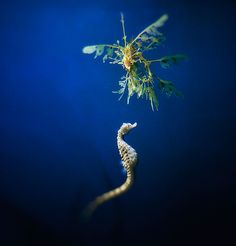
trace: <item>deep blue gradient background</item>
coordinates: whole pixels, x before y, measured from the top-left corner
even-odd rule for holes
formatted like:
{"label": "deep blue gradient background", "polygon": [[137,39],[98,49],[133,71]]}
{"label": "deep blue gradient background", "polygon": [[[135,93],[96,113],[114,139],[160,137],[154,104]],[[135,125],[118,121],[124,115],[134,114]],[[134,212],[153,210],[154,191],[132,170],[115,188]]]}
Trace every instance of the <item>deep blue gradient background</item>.
{"label": "deep blue gradient background", "polygon": [[[1,201],[0,220],[1,245],[20,245],[107,245],[214,245],[217,241],[223,245],[233,245],[233,236],[236,225],[233,214],[236,203],[235,194],[235,122],[235,91],[235,15],[236,5],[234,1],[149,1],[68,1],[1,1],[0,16],[0,192]],[[190,57],[188,62],[168,70],[156,68],[160,77],[174,81],[176,85],[185,95],[184,99],[159,95],[160,107],[159,112],[152,112],[148,102],[132,98],[129,106],[125,100],[119,101],[111,91],[118,88],[117,82],[124,71],[119,66],[104,64],[99,59],[95,60],[81,53],[82,46],[100,43],[112,43],[121,38],[120,11],[125,15],[127,33],[129,37],[134,36],[164,13],[168,13],[170,18],[162,30],[167,36],[166,44],[152,54],[158,56],[185,52]],[[121,184],[125,177],[122,173],[116,142],[116,134],[122,122],[135,122],[139,124],[126,139],[137,151],[140,157],[135,185],[126,195],[106,204],[99,209],[89,224],[79,222],[79,215],[83,207],[97,195]]]}

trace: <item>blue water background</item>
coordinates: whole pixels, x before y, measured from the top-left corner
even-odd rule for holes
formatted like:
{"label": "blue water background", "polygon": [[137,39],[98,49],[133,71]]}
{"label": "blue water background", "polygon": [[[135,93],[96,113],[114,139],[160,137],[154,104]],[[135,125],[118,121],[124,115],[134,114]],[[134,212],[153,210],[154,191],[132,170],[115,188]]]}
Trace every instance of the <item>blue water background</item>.
{"label": "blue water background", "polygon": [[[235,205],[235,127],[236,120],[235,113],[236,80],[235,73],[235,15],[236,5],[234,1],[150,1],[68,1],[2,1],[0,13],[0,157],[1,239],[4,245],[11,241],[28,245],[137,245],[187,245],[231,241],[235,224],[232,215]],[[184,94],[184,99],[159,94],[159,112],[152,112],[148,101],[132,98],[128,106],[124,97],[120,102],[112,91],[118,89],[118,80],[124,73],[121,67],[102,62],[99,58],[95,60],[90,56],[82,54],[83,45],[115,42],[122,37],[120,18],[120,11],[124,12],[127,35],[133,37],[163,14],[168,13],[170,17],[162,31],[167,37],[165,44],[152,53],[152,58],[178,53],[186,53],[189,61],[166,70],[156,66],[156,71],[161,78],[173,81]],[[135,184],[129,192],[118,199],[106,204],[99,209],[89,224],[79,222],[79,215],[84,206],[96,196],[121,184],[125,178],[120,165],[120,159],[116,144],[117,131],[123,122],[137,122],[139,126],[126,137],[127,142],[135,148],[139,155]]]}

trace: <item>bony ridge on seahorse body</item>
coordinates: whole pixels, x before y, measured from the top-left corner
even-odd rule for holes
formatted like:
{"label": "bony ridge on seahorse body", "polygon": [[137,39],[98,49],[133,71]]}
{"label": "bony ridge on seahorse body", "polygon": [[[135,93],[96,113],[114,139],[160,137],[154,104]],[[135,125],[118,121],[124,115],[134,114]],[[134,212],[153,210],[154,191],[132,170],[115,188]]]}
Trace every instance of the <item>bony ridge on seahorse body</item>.
{"label": "bony ridge on seahorse body", "polygon": [[120,186],[97,197],[91,202],[88,205],[85,209],[83,213],[83,214],[86,218],[90,218],[93,213],[99,206],[108,201],[112,199],[121,195],[129,190],[132,185],[134,181],[134,169],[137,163],[137,154],[134,148],[133,148],[124,141],[124,135],[126,135],[129,131],[137,126],[137,123],[132,124],[128,123],[123,123],[118,132],[117,137],[117,143],[123,166],[126,171],[127,174],[126,181]]}

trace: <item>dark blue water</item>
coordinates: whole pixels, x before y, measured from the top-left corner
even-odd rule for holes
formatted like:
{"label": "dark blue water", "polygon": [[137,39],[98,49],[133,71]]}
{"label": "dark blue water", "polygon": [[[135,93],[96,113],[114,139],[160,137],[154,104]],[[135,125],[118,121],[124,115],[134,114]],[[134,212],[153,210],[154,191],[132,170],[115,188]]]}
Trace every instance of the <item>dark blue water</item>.
{"label": "dark blue water", "polygon": [[[48,245],[215,245],[216,241],[223,245],[233,245],[235,226],[233,215],[236,206],[235,191],[235,116],[236,77],[235,72],[235,15],[236,5],[234,1],[162,1],[68,1],[2,1],[0,11],[0,194],[1,201],[0,220],[1,245]],[[133,37],[163,14],[168,13],[170,17],[162,31],[167,37],[165,45],[152,53],[156,56],[183,53],[189,55],[189,61],[167,70],[156,69],[161,78],[172,80],[185,95],[184,99],[159,94],[160,107],[158,112],[152,112],[148,101],[132,98],[130,104],[126,106],[126,100],[117,101],[118,96],[110,92],[118,88],[118,80],[124,74],[121,67],[102,62],[82,53],[83,45],[114,42],[122,37],[120,18],[121,11],[125,14],[126,30],[129,37]],[[127,142],[135,148],[140,156],[136,172],[136,181],[129,193],[100,207],[89,224],[79,222],[79,214],[86,204],[96,196],[121,184],[125,177],[119,164],[120,160],[116,144],[116,134],[122,122],[135,122],[139,125],[127,137]]]}

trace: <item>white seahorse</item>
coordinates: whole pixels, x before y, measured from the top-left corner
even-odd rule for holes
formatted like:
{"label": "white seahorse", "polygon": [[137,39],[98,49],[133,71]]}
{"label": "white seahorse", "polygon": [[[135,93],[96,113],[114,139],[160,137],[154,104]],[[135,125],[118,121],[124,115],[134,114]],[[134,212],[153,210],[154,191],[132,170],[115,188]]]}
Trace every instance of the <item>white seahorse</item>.
{"label": "white seahorse", "polygon": [[135,150],[129,145],[125,142],[123,138],[125,134],[126,134],[133,128],[137,126],[137,123],[132,124],[128,123],[123,123],[118,132],[117,137],[117,143],[123,166],[126,171],[127,175],[126,180],[122,185],[95,198],[92,202],[90,202],[83,212],[83,217],[84,215],[87,219],[90,218],[94,211],[102,204],[112,199],[121,195],[129,190],[132,185],[134,181],[134,169],[137,163],[137,154]]}

